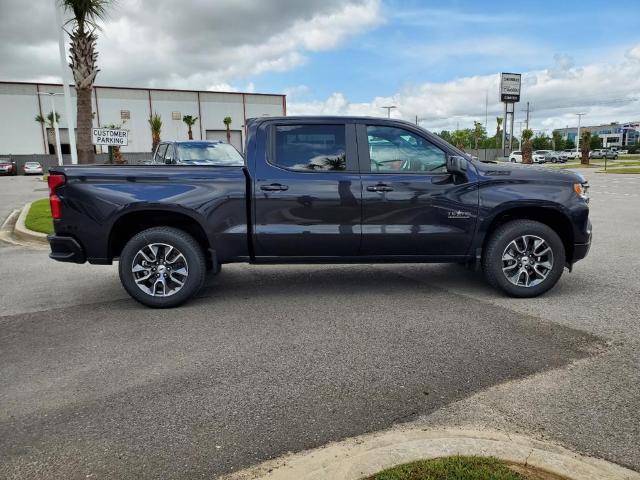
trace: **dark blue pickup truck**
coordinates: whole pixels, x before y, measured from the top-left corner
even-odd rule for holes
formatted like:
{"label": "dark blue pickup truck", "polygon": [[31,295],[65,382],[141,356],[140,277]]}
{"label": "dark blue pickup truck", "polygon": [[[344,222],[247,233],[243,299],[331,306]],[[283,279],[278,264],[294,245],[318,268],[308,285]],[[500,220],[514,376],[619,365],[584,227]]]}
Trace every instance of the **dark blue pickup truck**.
{"label": "dark blue pickup truck", "polygon": [[196,163],[167,162],[141,166],[72,166],[51,168],[49,183],[55,234],[49,237],[53,260],[104,265],[119,259],[119,273],[123,286],[134,299],[153,307],[173,307],[187,300],[200,289],[208,272],[217,274],[222,263],[247,262],[258,264],[293,263],[457,262],[482,268],[490,284],[515,297],[533,297],[553,287],[565,269],[586,256],[591,243],[587,181],[577,173],[528,167],[477,162],[431,133],[406,122],[387,119],[343,117],[284,117],[255,119],[248,122],[245,158],[228,154],[223,162],[198,154]]}

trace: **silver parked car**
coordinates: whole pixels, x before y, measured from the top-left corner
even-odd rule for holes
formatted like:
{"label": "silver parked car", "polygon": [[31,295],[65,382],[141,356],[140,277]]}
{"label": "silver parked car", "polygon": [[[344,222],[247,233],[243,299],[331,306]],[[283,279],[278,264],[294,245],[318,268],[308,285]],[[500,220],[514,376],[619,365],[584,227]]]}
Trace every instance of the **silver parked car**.
{"label": "silver parked car", "polygon": [[617,151],[606,149],[596,149],[589,152],[589,158],[592,158],[597,159],[595,158],[603,159],[603,158],[616,160],[618,158],[618,154]]}
{"label": "silver parked car", "polygon": [[562,162],[563,162],[560,152],[554,151],[548,151],[545,155],[545,162],[555,163]]}

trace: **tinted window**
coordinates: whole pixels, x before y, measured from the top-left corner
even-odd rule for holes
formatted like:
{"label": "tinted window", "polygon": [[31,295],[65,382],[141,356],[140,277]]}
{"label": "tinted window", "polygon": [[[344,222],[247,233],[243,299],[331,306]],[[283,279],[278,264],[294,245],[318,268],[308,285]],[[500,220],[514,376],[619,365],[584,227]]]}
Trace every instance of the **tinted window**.
{"label": "tinted window", "polygon": [[446,153],[422,137],[403,129],[394,127],[367,126],[371,172],[391,173],[446,172]]}
{"label": "tinted window", "polygon": [[277,126],[275,136],[275,164],[288,169],[307,172],[320,171],[346,171],[346,150],[345,125],[288,125],[286,126]]}
{"label": "tinted window", "polygon": [[164,163],[164,155],[166,151],[167,148],[167,144],[160,144],[158,147],[154,161],[157,163]]}
{"label": "tinted window", "polygon": [[169,144],[164,155],[164,159],[165,163],[172,163],[173,157],[173,145],[171,144]]}
{"label": "tinted window", "polygon": [[177,144],[177,158],[180,164],[205,165],[228,166],[244,166],[244,160],[240,153],[231,145],[222,143],[184,143],[182,144]]}

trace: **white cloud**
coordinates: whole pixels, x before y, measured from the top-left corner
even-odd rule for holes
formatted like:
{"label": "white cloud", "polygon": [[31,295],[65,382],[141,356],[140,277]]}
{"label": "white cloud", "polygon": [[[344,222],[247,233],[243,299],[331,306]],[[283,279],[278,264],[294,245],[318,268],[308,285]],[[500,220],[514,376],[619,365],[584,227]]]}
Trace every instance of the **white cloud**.
{"label": "white cloud", "polygon": [[[99,36],[98,45],[99,84],[133,85],[182,88],[205,88],[210,85],[235,83],[253,75],[269,72],[283,72],[304,64],[306,53],[336,48],[350,37],[376,25],[381,21],[380,0],[271,0],[267,2],[252,0],[218,0],[214,2],[176,2],[172,0],[134,0],[112,8]],[[20,0],[0,0],[0,9],[7,24],[0,32],[0,58],[4,77],[19,80],[33,80],[59,75],[58,56],[55,27],[53,23],[53,2],[24,2]]]}
{"label": "white cloud", "polygon": [[[521,103],[516,105],[516,133],[519,121],[524,121],[525,115],[523,111],[527,100],[532,105],[531,126],[535,129],[550,129],[576,124],[575,112],[584,112],[583,122],[591,124],[618,121],[640,120],[640,61],[636,60],[640,44],[629,49],[625,61],[615,64],[592,64],[574,68],[572,59],[567,56],[556,56],[554,65],[550,68],[523,73],[523,89]],[[376,97],[367,102],[359,103],[350,102],[342,93],[336,92],[323,101],[290,101],[288,109],[293,114],[359,115],[382,116],[386,113],[381,107],[392,104],[399,107],[392,112],[392,116],[413,121],[417,115],[423,125],[432,130],[461,128],[471,127],[474,120],[484,122],[485,116],[485,99],[488,92],[488,128],[493,132],[496,116],[501,116],[503,108],[498,98],[499,75],[497,74],[460,78],[446,82],[424,84],[406,87],[391,97]]]}

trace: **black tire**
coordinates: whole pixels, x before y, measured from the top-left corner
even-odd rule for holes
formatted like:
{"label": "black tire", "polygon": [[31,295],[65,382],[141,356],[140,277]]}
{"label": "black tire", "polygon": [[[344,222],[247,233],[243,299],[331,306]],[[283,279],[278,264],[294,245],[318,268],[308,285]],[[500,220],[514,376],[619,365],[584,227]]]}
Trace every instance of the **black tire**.
{"label": "black tire", "polygon": [[[482,264],[485,277],[489,284],[513,297],[526,298],[539,296],[553,287],[560,278],[563,272],[566,259],[564,244],[556,232],[548,226],[542,223],[530,220],[515,220],[499,226],[491,235],[482,259]],[[550,248],[553,255],[553,264],[545,279],[536,285],[530,286],[520,286],[510,282],[502,269],[503,265],[502,257],[508,245],[514,240],[525,235],[534,235],[546,241]]]}
{"label": "black tire", "polygon": [[[122,285],[130,296],[137,301],[147,306],[155,308],[168,308],[180,305],[196,294],[204,283],[206,271],[206,262],[203,250],[196,240],[189,234],[179,229],[170,227],[155,227],[143,231],[132,237],[122,250],[119,261],[119,273]],[[185,257],[188,267],[188,274],[181,288],[176,292],[168,296],[154,296],[143,291],[137,284],[131,269],[136,255],[143,247],[153,243],[161,243],[174,247]]]}

